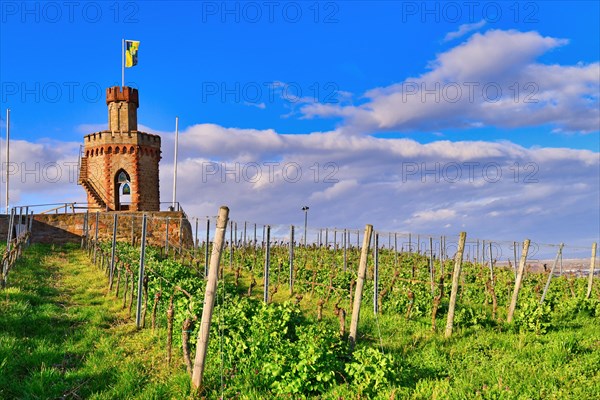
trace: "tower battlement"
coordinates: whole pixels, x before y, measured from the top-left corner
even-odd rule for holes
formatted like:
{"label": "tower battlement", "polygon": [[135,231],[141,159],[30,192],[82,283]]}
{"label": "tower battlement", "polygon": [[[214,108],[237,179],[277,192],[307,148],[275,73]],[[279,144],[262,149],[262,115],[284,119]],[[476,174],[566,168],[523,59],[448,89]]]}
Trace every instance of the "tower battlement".
{"label": "tower battlement", "polygon": [[132,131],[120,133],[121,132],[102,131],[93,133],[84,136],[84,148],[91,148],[97,146],[101,146],[115,144],[133,144],[139,146],[143,146],[156,147],[160,149],[161,141],[161,136],[139,131]]}
{"label": "tower battlement", "polygon": [[133,103],[139,108],[139,99],[138,90],[130,87],[125,87],[115,86],[106,89],[106,105],[110,104],[112,102],[117,102],[121,101]]}

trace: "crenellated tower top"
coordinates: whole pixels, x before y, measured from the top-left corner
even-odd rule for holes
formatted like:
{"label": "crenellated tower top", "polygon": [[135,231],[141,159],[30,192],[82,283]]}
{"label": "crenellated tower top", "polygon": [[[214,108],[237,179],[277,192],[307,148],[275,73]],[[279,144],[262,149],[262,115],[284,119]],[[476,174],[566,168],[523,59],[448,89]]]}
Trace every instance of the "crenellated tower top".
{"label": "crenellated tower top", "polygon": [[125,102],[134,103],[139,108],[139,101],[138,90],[130,87],[125,87],[115,86],[106,89],[106,103],[107,105],[112,102],[117,102],[121,101]]}

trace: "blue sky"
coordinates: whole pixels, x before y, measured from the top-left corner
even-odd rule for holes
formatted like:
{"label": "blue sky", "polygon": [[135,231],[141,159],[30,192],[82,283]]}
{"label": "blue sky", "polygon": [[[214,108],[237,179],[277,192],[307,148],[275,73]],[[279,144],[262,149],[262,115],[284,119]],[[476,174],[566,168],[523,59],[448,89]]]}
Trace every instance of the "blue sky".
{"label": "blue sky", "polygon": [[[445,35],[463,25],[489,20],[479,31],[491,29],[515,29],[568,40],[568,44],[541,55],[539,62],[568,65],[597,62],[600,45],[598,28],[599,2],[492,2],[470,7],[468,2],[293,2],[270,6],[268,2],[153,2],[146,2],[90,2],[69,8],[61,3],[3,2],[1,44],[2,106],[14,108],[13,120],[23,137],[34,139],[48,136],[77,141],[81,134],[75,127],[89,123],[104,123],[104,109],[89,104],[102,104],[104,95],[96,90],[120,81],[121,37],[140,40],[140,66],[127,70],[126,80],[140,89],[144,96],[139,119],[158,130],[171,129],[174,115],[180,115],[182,126],[205,122],[237,127],[275,130],[288,133],[303,133],[332,129],[340,119],[301,119],[297,97],[310,97],[328,104],[345,100],[338,92],[350,92],[354,105],[365,101],[360,97],[370,89],[387,86],[423,73],[436,55],[458,45],[465,37],[443,42]],[[448,129],[443,132],[454,140],[480,138],[491,140],[506,139],[528,146],[539,144],[598,150],[597,135],[548,135],[552,124],[526,129]],[[388,132],[425,142],[438,139],[426,131]],[[282,99],[269,84],[278,81],[292,84]],[[266,104],[264,110],[247,103]]]}
{"label": "blue sky", "polygon": [[[320,133],[371,140],[394,147],[403,138],[421,145],[479,143],[483,146],[502,146],[502,165],[513,165],[515,145],[521,153],[553,148],[561,150],[566,160],[585,158],[586,171],[571,175],[573,185],[586,183],[586,209],[597,221],[598,191],[599,114],[600,5],[597,1],[482,2],[332,1],[310,2],[80,2],[71,9],[62,2],[4,2],[0,6],[0,67],[2,123],[5,109],[10,106],[13,138],[45,148],[62,148],[71,158],[83,135],[106,125],[104,89],[120,82],[121,38],[140,40],[139,65],[126,71],[126,82],[140,89],[139,121],[147,130],[163,134],[162,192],[168,200],[170,149],[175,115],[179,115],[183,141],[189,138],[184,161],[213,160],[278,160],[301,156],[300,152],[266,143],[268,149],[236,149],[228,135],[220,138],[205,131],[209,125],[219,132],[263,132],[259,142],[272,133],[279,141],[296,134],[309,155],[328,147],[316,139]],[[427,210],[452,210],[436,214],[450,220],[421,225],[414,223],[424,211],[415,206],[394,225],[382,216],[365,214],[364,220],[382,218],[387,229],[416,229],[457,231],[464,222],[451,204],[440,201],[422,205]],[[344,225],[344,215],[335,216],[326,210],[333,204],[315,194],[330,190],[335,183],[315,188],[304,188],[292,198],[299,203],[311,199],[321,205],[323,225]],[[377,181],[373,175],[359,179],[348,159],[347,169],[340,165],[341,182],[356,182],[355,190]],[[564,185],[557,165],[536,164],[550,188]],[[190,209],[203,214],[220,201],[218,188],[199,205],[189,193]],[[15,196],[25,201],[36,199],[36,186],[16,186]],[[577,224],[589,221],[590,214],[575,216],[565,212],[563,221],[571,221],[573,233],[578,230]],[[284,207],[272,215],[276,223],[296,222]],[[582,243],[597,237],[599,226],[593,223],[580,236]],[[372,160],[382,154],[362,154],[351,146],[338,153],[355,151],[354,160]],[[269,221],[269,213],[240,211],[240,217]],[[341,161],[334,151],[324,153],[321,163]],[[195,137],[225,142],[216,150]],[[474,101],[466,100],[468,87],[465,83],[476,84]],[[246,188],[238,196],[256,198],[257,188]],[[473,221],[468,227],[484,235],[486,227]],[[427,147],[420,147],[424,160],[435,164]],[[477,156],[482,162],[498,159],[482,151]],[[443,163],[453,158],[445,153],[437,158]],[[412,92],[422,85],[433,93]],[[522,228],[521,232],[535,234],[539,231]],[[536,223],[546,220],[541,210]],[[462,91],[457,102],[455,92],[457,86]],[[393,171],[400,164],[390,161]]]}

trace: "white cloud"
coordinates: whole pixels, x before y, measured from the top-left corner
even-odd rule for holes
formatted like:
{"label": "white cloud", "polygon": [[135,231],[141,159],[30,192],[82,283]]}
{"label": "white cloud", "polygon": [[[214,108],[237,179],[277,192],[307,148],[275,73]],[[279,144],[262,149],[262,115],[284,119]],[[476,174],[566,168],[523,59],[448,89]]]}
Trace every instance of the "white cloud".
{"label": "white cloud", "polygon": [[[455,235],[460,228],[466,230],[471,238],[480,237],[511,241],[528,237],[537,242],[588,245],[599,238],[600,158],[596,151],[548,148],[525,148],[509,142],[494,143],[481,141],[419,143],[409,139],[383,139],[366,136],[347,136],[338,130],[301,135],[281,134],[271,130],[249,130],[204,124],[189,127],[180,133],[178,199],[190,216],[214,215],[223,203],[230,207],[232,220],[285,225],[303,223],[302,205],[310,206],[309,227],[343,227],[358,229],[371,222],[380,232],[390,231]],[[11,177],[11,204],[85,201],[84,190],[65,174],[57,182],[44,178],[43,165],[76,163],[79,143],[13,141],[12,145],[13,161],[27,164]],[[171,201],[174,132],[163,132],[163,157],[160,168],[161,196],[164,201]],[[536,183],[525,183],[528,178],[535,178]],[[34,172],[23,175],[26,168]]]}
{"label": "white cloud", "polygon": [[249,102],[244,102],[244,105],[254,107],[261,109],[266,109],[266,104],[263,102],[259,103]]}
{"label": "white cloud", "polygon": [[[42,204],[69,201],[85,202],[85,194],[76,187],[77,178],[78,152],[80,143],[72,142],[64,142],[53,140],[42,140],[35,142],[30,142],[23,140],[10,140],[10,163],[8,167],[10,188],[10,205],[31,204]],[[4,184],[7,168],[4,156],[6,141],[1,139],[2,157],[1,180]],[[0,188],[2,203],[4,207],[5,188],[3,183]]]}
{"label": "white cloud", "polygon": [[414,223],[418,224],[423,223],[429,223],[434,222],[438,223],[443,220],[450,219],[456,217],[456,211],[451,209],[440,209],[436,210],[432,210],[418,211],[413,213],[412,217],[405,222],[410,223]]}
{"label": "white cloud", "polygon": [[[179,199],[191,215],[213,215],[220,204],[229,204],[233,219],[285,225],[302,223],[301,206],[310,205],[309,221],[312,226],[332,226],[358,228],[369,222],[382,231],[404,231],[457,234],[458,227],[464,227],[471,237],[485,237],[513,241],[526,237],[545,242],[587,243],[597,239],[599,212],[596,206],[600,200],[599,155],[593,151],[555,148],[525,148],[510,142],[465,141],[461,142],[440,141],[424,144],[408,139],[383,139],[366,136],[347,136],[340,130],[300,135],[280,134],[271,130],[248,130],[205,124],[190,127],[180,134],[180,155],[184,161],[180,165]],[[170,198],[173,134],[164,134],[163,139],[163,160],[161,164],[162,198]],[[261,167],[260,183],[245,179],[255,164]],[[207,174],[216,159],[219,163],[215,173]],[[283,171],[286,166],[291,166],[286,176]],[[302,176],[296,180],[299,168]]]}
{"label": "white cloud", "polygon": [[447,33],[443,41],[446,42],[450,41],[463,36],[470,32],[477,30],[481,28],[486,24],[486,20],[482,20],[475,23],[468,24],[464,24],[460,25],[457,31]]}
{"label": "white cloud", "polygon": [[396,84],[367,91],[364,96],[367,101],[360,105],[307,104],[300,109],[306,118],[323,117],[340,117],[344,119],[343,128],[346,133],[367,133],[393,131],[429,130],[434,131],[489,126],[505,128],[515,128],[548,125],[561,131],[586,133],[598,131],[600,124],[599,100],[600,96],[600,64],[551,65],[535,62],[541,55],[567,44],[567,40],[541,36],[538,32],[490,30],[482,34],[477,32],[464,42],[438,55],[428,66],[429,70],[416,77],[410,77]]}
{"label": "white cloud", "polygon": [[354,189],[359,189],[358,182],[354,179],[350,179],[337,182],[323,190],[324,191],[315,192],[311,195],[310,200],[315,201],[329,200],[340,199],[341,195],[347,194]]}

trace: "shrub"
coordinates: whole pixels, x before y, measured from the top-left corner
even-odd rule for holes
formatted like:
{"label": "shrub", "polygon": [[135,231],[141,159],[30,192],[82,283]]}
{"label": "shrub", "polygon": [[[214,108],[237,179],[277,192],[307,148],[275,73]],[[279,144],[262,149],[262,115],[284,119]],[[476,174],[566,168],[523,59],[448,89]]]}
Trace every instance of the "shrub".
{"label": "shrub", "polygon": [[393,379],[394,375],[394,362],[393,357],[389,354],[386,355],[377,349],[371,348],[360,348],[354,352],[352,361],[345,366],[345,370],[351,380],[353,386],[356,387],[359,393],[371,396],[378,391],[389,386]]}
{"label": "shrub", "polygon": [[527,298],[522,301],[517,312],[515,320],[515,326],[519,328],[522,331],[527,331],[534,332],[537,334],[544,334],[551,326],[551,307],[546,304],[541,304],[534,298]]}

